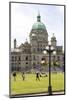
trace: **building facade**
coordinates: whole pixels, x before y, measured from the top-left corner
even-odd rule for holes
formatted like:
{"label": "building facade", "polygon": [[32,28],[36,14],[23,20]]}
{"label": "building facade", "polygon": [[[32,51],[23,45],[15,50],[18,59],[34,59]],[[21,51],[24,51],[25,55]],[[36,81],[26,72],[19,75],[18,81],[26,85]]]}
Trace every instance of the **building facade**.
{"label": "building facade", "polygon": [[[31,30],[29,35],[30,41],[30,43],[28,43],[27,39],[26,41],[23,45],[23,43],[19,46],[17,48],[16,44],[17,46],[17,42],[15,38],[14,41],[14,47],[12,51],[11,49],[11,69],[13,70],[28,71],[34,70],[35,72],[36,70],[43,71],[48,71],[49,56],[48,52],[47,54],[44,54],[43,52],[46,47],[47,45],[48,47],[48,33],[45,25],[41,22],[41,18],[40,14],[37,15],[37,19],[36,23],[34,23]],[[62,66],[63,68],[64,60],[64,56],[63,52],[62,48],[63,50],[62,46],[58,46],[57,43],[56,37],[54,36],[54,32],[53,35],[51,39],[51,45],[55,48],[56,52],[56,55],[53,55],[52,53],[51,58],[51,63],[55,62],[54,61],[58,63],[59,63],[59,69],[57,70],[63,69]],[[46,67],[42,67],[46,65],[42,65],[41,62],[44,58],[44,62],[46,63],[47,69]],[[54,66],[53,63],[52,66]]]}

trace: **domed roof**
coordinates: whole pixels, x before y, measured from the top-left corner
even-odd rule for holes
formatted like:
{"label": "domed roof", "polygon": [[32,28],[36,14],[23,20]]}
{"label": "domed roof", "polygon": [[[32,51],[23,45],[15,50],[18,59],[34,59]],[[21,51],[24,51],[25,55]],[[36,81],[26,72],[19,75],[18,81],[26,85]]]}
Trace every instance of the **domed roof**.
{"label": "domed roof", "polygon": [[24,44],[28,44],[27,38]]}
{"label": "domed roof", "polygon": [[24,46],[30,46],[30,45],[27,40],[27,38],[24,44]]}
{"label": "domed roof", "polygon": [[46,30],[46,29],[45,25],[41,22],[41,17],[39,13],[37,17],[37,22],[33,24],[32,29],[42,29]]}
{"label": "domed roof", "polygon": [[37,22],[33,24],[32,29],[45,29],[46,31],[46,29],[45,25],[41,22]]}
{"label": "domed roof", "polygon": [[51,41],[56,41],[56,37],[54,36],[54,32],[53,35],[51,39]]}

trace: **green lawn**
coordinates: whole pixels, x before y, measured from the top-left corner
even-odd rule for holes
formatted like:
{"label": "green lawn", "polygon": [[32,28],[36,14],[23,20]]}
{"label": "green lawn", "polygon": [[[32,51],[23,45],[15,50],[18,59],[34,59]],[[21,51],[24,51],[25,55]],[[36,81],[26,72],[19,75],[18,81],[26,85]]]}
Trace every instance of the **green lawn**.
{"label": "green lawn", "polygon": [[[11,94],[19,94],[32,93],[44,92],[48,91],[48,81],[49,83],[48,78],[50,77],[42,77],[44,78],[40,77],[40,81],[36,81],[36,75],[34,74],[27,74],[25,75],[26,77],[25,81],[22,80],[22,77],[20,73],[17,73],[16,80],[15,82],[12,75],[11,76]],[[64,73],[56,73],[58,74],[52,73],[52,90],[54,91],[58,90],[56,91],[60,90],[64,90]]]}

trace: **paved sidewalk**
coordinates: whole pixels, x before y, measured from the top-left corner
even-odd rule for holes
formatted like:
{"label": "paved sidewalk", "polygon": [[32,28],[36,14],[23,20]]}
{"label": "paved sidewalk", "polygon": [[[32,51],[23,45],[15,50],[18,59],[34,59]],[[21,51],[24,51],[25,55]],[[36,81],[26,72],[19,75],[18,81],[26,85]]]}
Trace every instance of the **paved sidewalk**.
{"label": "paved sidewalk", "polygon": [[36,93],[32,94],[26,94],[22,95],[22,94],[10,96],[11,97],[31,97],[42,96],[46,96],[59,95],[64,95],[65,94],[64,91],[59,91],[57,92],[52,92],[52,95],[49,95],[49,93],[38,93],[34,94]]}

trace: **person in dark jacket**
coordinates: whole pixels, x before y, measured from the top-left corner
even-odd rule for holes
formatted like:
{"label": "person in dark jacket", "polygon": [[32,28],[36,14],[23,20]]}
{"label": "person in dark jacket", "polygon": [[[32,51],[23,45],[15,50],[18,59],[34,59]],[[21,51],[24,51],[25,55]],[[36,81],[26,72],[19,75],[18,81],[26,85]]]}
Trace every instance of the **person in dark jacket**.
{"label": "person in dark jacket", "polygon": [[14,81],[16,81],[16,72],[13,72]]}
{"label": "person in dark jacket", "polygon": [[36,74],[36,81],[39,80],[40,82],[40,75],[38,71]]}
{"label": "person in dark jacket", "polygon": [[25,73],[23,71],[22,76],[24,82],[25,79]]}

